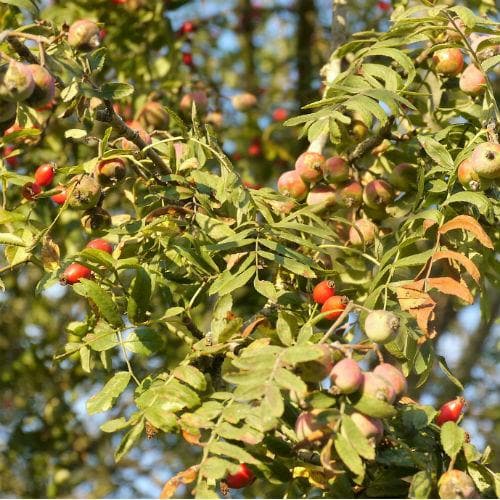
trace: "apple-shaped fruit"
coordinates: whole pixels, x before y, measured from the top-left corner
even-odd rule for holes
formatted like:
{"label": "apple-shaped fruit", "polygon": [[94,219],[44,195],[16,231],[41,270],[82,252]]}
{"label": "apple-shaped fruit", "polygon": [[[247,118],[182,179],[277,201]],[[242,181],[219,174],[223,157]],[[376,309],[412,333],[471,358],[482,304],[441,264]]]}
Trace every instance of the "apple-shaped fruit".
{"label": "apple-shaped fruit", "polygon": [[372,444],[377,444],[381,439],[383,435],[384,430],[382,422],[378,419],[369,417],[362,414],[358,412],[353,412],[350,416],[356,426],[367,439],[369,439]]}
{"label": "apple-shaped fruit", "polygon": [[55,174],[55,169],[52,164],[46,163],[48,164],[43,164],[38,167],[35,172],[34,178],[36,183],[40,186],[47,186],[51,184],[54,178]]}
{"label": "apple-shaped fruit", "polygon": [[241,463],[238,471],[232,474],[227,475],[224,480],[228,487],[234,489],[240,489],[244,488],[248,486],[255,480],[255,476],[252,470],[248,466],[246,463]]}
{"label": "apple-shaped fruit", "polygon": [[82,279],[89,279],[91,276],[91,270],[85,266],[76,262],[69,265],[64,271],[61,276],[60,280],[61,284],[66,285],[72,285],[78,282]]}
{"label": "apple-shaped fruit", "polygon": [[51,196],[51,200],[55,202],[55,203],[59,205],[63,205],[66,202],[68,193],[64,185],[60,185],[56,188],[60,191],[55,194]]}
{"label": "apple-shaped fruit", "polygon": [[81,51],[89,51],[98,48],[101,42],[100,35],[100,29],[96,23],[90,20],[84,19],[75,21],[69,28],[68,33],[68,42],[71,47]]}
{"label": "apple-shaped fruit", "polygon": [[461,72],[464,66],[464,59],[461,50],[457,48],[447,48],[445,49],[441,49],[435,52],[433,56],[433,61],[437,73],[447,76],[456,76]]}
{"label": "apple-shaped fruit", "polygon": [[322,178],[322,169],[326,159],[321,154],[307,151],[301,154],[297,159],[295,163],[295,169],[305,183],[316,183]]}
{"label": "apple-shaped fruit", "polygon": [[439,496],[442,499],[469,499],[480,498],[473,481],[471,477],[462,471],[455,469],[451,469],[444,473],[440,478],[438,482]]}
{"label": "apple-shaped fruit", "polygon": [[204,112],[208,105],[208,97],[205,91],[198,90],[183,95],[180,101],[179,105],[180,109],[184,112],[191,112],[193,102],[196,106],[198,112]]}
{"label": "apple-shaped fruit", "polygon": [[39,184],[32,182],[26,182],[22,187],[21,193],[22,195],[26,200],[31,201],[35,199],[41,192],[41,187]]}
{"label": "apple-shaped fruit", "polygon": [[297,200],[301,200],[305,198],[308,192],[308,188],[297,171],[296,170],[292,170],[283,173],[278,179],[277,186],[280,193],[284,195],[292,198]]}
{"label": "apple-shaped fruit", "polygon": [[340,187],[336,190],[337,195],[336,200],[339,205],[343,207],[350,208],[357,207],[362,204],[363,196],[363,188],[359,182],[355,181],[351,181]]}
{"label": "apple-shaped fruit", "polygon": [[330,207],[336,203],[336,195],[335,191],[331,188],[327,186],[317,186],[312,189],[309,192],[306,199],[306,205],[313,207],[315,212],[318,212]]}
{"label": "apple-shaped fruit", "polygon": [[49,72],[49,71],[40,65],[36,64],[32,64],[28,66],[34,81],[34,89],[30,97],[26,98],[26,103],[33,108],[40,108],[50,103],[53,99],[55,95],[55,79]]}
{"label": "apple-shaped fruit", "polygon": [[485,142],[478,145],[474,150],[471,156],[471,160],[474,171],[481,177],[488,179],[496,179],[500,178],[500,144],[489,142]]}
{"label": "apple-shaped fruit", "polygon": [[457,178],[461,185],[467,189],[473,191],[477,191],[489,183],[485,180],[482,180],[476,172],[473,167],[472,158],[467,158],[461,162],[457,170]]}
{"label": "apple-shaped fruit", "polygon": [[360,367],[356,361],[349,358],[345,358],[337,363],[330,372],[330,379],[339,392],[343,394],[350,394],[357,391],[362,386],[364,377]]}
{"label": "apple-shaped fruit", "polygon": [[372,372],[365,372],[363,378],[361,389],[363,394],[371,397],[391,404],[395,401],[396,395],[395,389],[383,378]]}
{"label": "apple-shaped fruit", "polygon": [[349,299],[345,296],[332,296],[322,305],[321,313],[329,313],[324,317],[329,320],[334,320],[340,316],[345,309],[349,301]]}
{"label": "apple-shaped fruit", "polygon": [[90,248],[100,250],[109,254],[112,254],[113,250],[113,246],[107,241],[103,239],[99,238],[98,239],[94,239],[87,243],[86,248]]}
{"label": "apple-shaped fruit", "polygon": [[324,163],[322,168],[324,180],[329,184],[338,184],[348,180],[350,175],[350,171],[349,166],[345,159],[339,156],[334,156],[327,159]]}
{"label": "apple-shaped fruit", "polygon": [[373,310],[367,316],[364,325],[364,331],[368,338],[374,342],[384,344],[390,342],[399,331],[400,319],[393,312],[382,310]]}
{"label": "apple-shaped fruit", "polygon": [[450,421],[457,422],[461,415],[465,404],[465,399],[462,397],[458,397],[453,400],[447,402],[442,405],[435,419],[438,426],[442,426],[446,422]]}
{"label": "apple-shaped fruit", "polygon": [[91,233],[95,231],[98,231],[109,228],[111,225],[111,217],[108,211],[105,210],[100,207],[94,207],[84,212],[80,222],[87,233]]}
{"label": "apple-shaped fruit", "polygon": [[374,374],[379,376],[391,385],[395,391],[397,396],[403,395],[407,390],[407,381],[402,372],[392,365],[388,363],[380,363],[373,371]]}
{"label": "apple-shaped fruit", "polygon": [[320,412],[320,410],[313,410],[311,411],[305,411],[301,412],[297,418],[295,425],[295,431],[298,441],[301,442],[307,440],[313,440],[313,434],[326,428],[327,426],[318,420],[317,416]]}
{"label": "apple-shaped fruit", "polygon": [[362,218],[356,220],[353,225],[349,230],[349,239],[350,243],[354,246],[358,246],[369,245],[375,241],[375,237],[377,233],[377,226],[372,222],[368,219]]}
{"label": "apple-shaped fruit", "polygon": [[148,127],[152,129],[167,129],[169,122],[169,117],[168,113],[165,109],[160,102],[154,101],[148,101],[142,108],[139,114],[139,120],[140,124],[144,127]]}
{"label": "apple-shaped fruit", "polygon": [[97,167],[98,177],[99,183],[103,186],[110,186],[115,184],[120,181],[124,178],[126,173],[126,169],[125,162],[120,158],[110,158],[112,159],[101,160]]}
{"label": "apple-shaped fruit", "polygon": [[35,83],[31,72],[28,65],[23,64],[13,60],[9,64],[6,70],[0,73],[0,97],[3,99],[16,102],[23,101],[32,95],[35,87]]}
{"label": "apple-shaped fruit", "polygon": [[312,295],[314,301],[318,304],[324,304],[327,300],[335,295],[335,283],[331,280],[323,280],[314,287]]}
{"label": "apple-shaped fruit", "polygon": [[70,206],[77,209],[88,209],[94,207],[97,203],[101,195],[101,188],[97,181],[92,177],[88,175],[80,175],[75,180],[74,188],[72,188],[71,196],[69,202]]}
{"label": "apple-shaped fruit", "polygon": [[485,75],[482,71],[478,69],[476,65],[470,63],[465,69],[460,77],[459,82],[459,86],[462,91],[468,94],[473,96],[477,96],[483,94],[486,88],[487,81]]}
{"label": "apple-shaped fruit", "polygon": [[363,193],[363,201],[368,207],[373,208],[385,207],[393,201],[394,197],[394,191],[392,186],[384,180],[380,179],[370,181],[365,187]]}

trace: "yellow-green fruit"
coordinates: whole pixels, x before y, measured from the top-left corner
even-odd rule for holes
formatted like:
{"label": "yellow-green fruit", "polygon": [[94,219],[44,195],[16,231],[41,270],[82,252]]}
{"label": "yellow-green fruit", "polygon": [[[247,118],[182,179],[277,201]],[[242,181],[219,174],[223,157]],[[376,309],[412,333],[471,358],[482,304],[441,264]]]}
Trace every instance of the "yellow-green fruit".
{"label": "yellow-green fruit", "polygon": [[5,71],[0,74],[0,97],[6,100],[15,101],[17,102],[25,100],[32,95],[35,85],[29,66],[15,61],[11,61]]}
{"label": "yellow-green fruit", "polygon": [[368,338],[374,342],[384,344],[392,340],[399,330],[400,322],[399,318],[393,312],[382,310],[374,310],[367,315],[364,326],[364,331]]}
{"label": "yellow-green fruit", "polygon": [[76,179],[75,186],[72,191],[71,197],[69,201],[70,206],[77,209],[88,209],[94,207],[99,200],[101,193],[101,188],[98,182],[92,177],[88,175],[81,175]]}
{"label": "yellow-green fruit", "polygon": [[489,142],[484,142],[476,147],[472,154],[471,159],[472,166],[475,172],[481,177],[488,179],[496,179],[500,178],[500,144]]}
{"label": "yellow-green fruit", "polygon": [[100,30],[97,24],[91,20],[81,19],[83,20],[78,20],[71,25],[68,32],[68,41],[69,45],[76,49],[83,51],[90,51],[100,46],[100,39],[99,34]]}

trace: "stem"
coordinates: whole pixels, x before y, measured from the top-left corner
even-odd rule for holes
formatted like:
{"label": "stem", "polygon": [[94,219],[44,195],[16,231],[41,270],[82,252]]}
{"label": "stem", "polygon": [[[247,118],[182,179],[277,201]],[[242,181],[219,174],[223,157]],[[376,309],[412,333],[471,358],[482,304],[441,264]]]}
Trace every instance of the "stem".
{"label": "stem", "polygon": [[346,318],[350,312],[354,307],[355,306],[353,302],[352,301],[348,303],[348,304],[344,310],[334,323],[333,323],[322,338],[319,343],[321,344],[326,342],[328,339]]}
{"label": "stem", "polygon": [[122,334],[119,330],[117,334],[120,344],[124,358],[126,364],[129,372],[132,378],[136,383],[139,387],[140,383],[140,382],[134,373],[131,365],[125,348],[123,339]]}

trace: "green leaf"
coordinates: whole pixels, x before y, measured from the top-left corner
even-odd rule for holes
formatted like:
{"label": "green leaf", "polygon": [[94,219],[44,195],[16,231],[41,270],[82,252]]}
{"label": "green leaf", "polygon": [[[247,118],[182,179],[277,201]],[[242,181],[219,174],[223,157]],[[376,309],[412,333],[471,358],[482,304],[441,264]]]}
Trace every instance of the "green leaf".
{"label": "green leaf", "polygon": [[254,280],[254,287],[257,292],[267,298],[275,302],[277,299],[277,292],[274,284],[268,281],[263,281],[256,278]]}
{"label": "green leaf", "polygon": [[158,351],[164,346],[164,338],[156,331],[148,327],[140,326],[135,329],[134,331],[129,334],[124,342],[126,349],[131,352],[146,356],[149,356]]}
{"label": "green leaf", "polygon": [[279,311],[276,326],[276,331],[279,338],[283,345],[287,346],[291,346],[297,329],[297,321],[295,317],[289,313],[283,311]]}
{"label": "green leaf", "polygon": [[101,86],[98,92],[98,97],[105,99],[113,100],[113,101],[122,99],[131,95],[134,91],[134,87],[131,84],[114,82],[115,83],[106,83]]}
{"label": "green leaf", "polygon": [[90,415],[108,410],[113,406],[117,399],[126,388],[130,380],[131,376],[129,372],[117,372],[104,386],[101,390],[87,401],[87,410]]}
{"label": "green leaf", "polygon": [[386,402],[367,395],[361,394],[359,393],[349,397],[354,408],[365,415],[378,418],[387,418],[396,415],[396,410],[393,406]]}
{"label": "green leaf", "polygon": [[217,428],[218,435],[226,439],[235,440],[243,442],[247,444],[254,445],[259,443],[263,440],[264,436],[261,432],[253,428],[248,425],[243,425],[242,427],[238,427],[230,424],[227,422],[222,422]]}
{"label": "green leaf", "polygon": [[127,454],[135,443],[140,437],[144,428],[144,419],[141,419],[135,426],[126,433],[114,454],[115,461],[118,462]]}
{"label": "green leaf", "polygon": [[299,377],[288,370],[280,367],[276,370],[275,377],[275,382],[281,387],[288,390],[292,391],[296,391],[298,395],[302,396],[307,393],[307,387],[305,383]]}
{"label": "green leaf", "polygon": [[252,266],[240,273],[235,275],[230,274],[226,271],[219,276],[213,283],[208,292],[211,296],[217,293],[222,296],[230,293],[237,289],[243,287],[251,279],[255,272],[255,268],[256,267]]}
{"label": "green leaf", "polygon": [[108,269],[114,269],[116,263],[114,259],[108,253],[98,249],[90,248],[86,248],[80,252],[80,256],[86,261],[93,262],[106,267]]}
{"label": "green leaf", "polygon": [[100,428],[103,432],[109,433],[124,429],[125,428],[129,426],[130,426],[130,424],[124,417],[120,417],[120,418],[110,420],[101,425]]}
{"label": "green leaf", "polygon": [[94,328],[94,330],[86,335],[83,340],[88,343],[89,347],[95,351],[105,351],[111,349],[119,344],[116,331],[108,324],[102,321],[99,321]]}
{"label": "green leaf", "polygon": [[283,397],[279,388],[275,386],[272,382],[266,385],[264,394],[264,398],[262,404],[264,410],[266,415],[271,415],[275,417],[281,417],[284,412],[284,402]]}
{"label": "green leaf", "polygon": [[315,345],[306,345],[302,344],[287,348],[282,356],[282,360],[286,363],[294,364],[299,363],[315,360],[323,356],[324,352],[319,346]]}
{"label": "green leaf", "polygon": [[258,460],[256,459],[249,453],[239,446],[227,442],[221,441],[214,441],[209,447],[210,452],[214,454],[226,456],[235,459],[241,463],[253,464],[257,464]]}
{"label": "green leaf", "polygon": [[37,18],[39,14],[39,10],[38,7],[33,0],[1,0],[0,4],[1,3],[6,4],[16,7],[20,9],[24,9],[28,11]]}
{"label": "green leaf", "polygon": [[0,244],[7,245],[22,247],[27,247],[28,245],[20,237],[13,234],[7,233],[0,233]]}
{"label": "green leaf", "polygon": [[431,157],[437,165],[443,166],[445,171],[454,171],[454,163],[448,150],[444,145],[438,142],[430,136],[419,135],[417,138],[429,157]]}
{"label": "green leaf", "polygon": [[420,471],[413,476],[410,487],[409,494],[409,498],[422,499],[426,499],[430,497],[433,487],[433,483],[431,474],[427,471]]}
{"label": "green leaf", "polygon": [[448,421],[450,422],[445,422],[441,428],[441,432],[440,437],[443,448],[446,453],[450,458],[454,458],[459,452],[462,448],[465,441],[465,431],[454,422]]}
{"label": "green leaf", "polygon": [[368,460],[375,460],[375,449],[361,432],[349,415],[343,415],[342,420],[342,431],[344,436],[360,456]]}
{"label": "green leaf", "polygon": [[452,203],[467,203],[475,205],[481,214],[486,216],[488,219],[492,219],[493,215],[493,211],[491,202],[487,196],[482,193],[476,192],[466,191],[462,191],[454,194],[442,203],[443,207]]}
{"label": "green leaf", "polygon": [[135,323],[144,321],[146,317],[146,313],[150,305],[150,300],[152,289],[151,278],[145,269],[137,269],[136,275],[132,281],[131,286],[130,294],[127,305],[127,313],[131,321]]}
{"label": "green leaf", "polygon": [[440,367],[443,372],[452,383],[462,391],[464,391],[464,388],[460,381],[451,373],[447,365],[445,358],[442,356],[437,356],[438,362]]}
{"label": "green leaf", "polygon": [[153,405],[147,408],[144,412],[144,417],[155,427],[165,432],[171,432],[177,428],[177,420],[176,416],[172,413],[165,412],[162,408]]}
{"label": "green leaf", "polygon": [[[228,472],[232,473],[236,472],[238,466],[234,463],[227,460],[216,457],[210,457],[203,461],[201,465],[199,474],[204,477],[205,477],[211,482],[222,478],[226,476]],[[205,496],[201,497],[205,499]]]}
{"label": "green leaf", "polygon": [[352,471],[355,475],[362,476],[364,473],[364,466],[362,460],[357,452],[350,443],[343,435],[339,433],[335,435],[334,442],[335,449],[343,463],[345,464],[348,469]]}
{"label": "green leaf", "polygon": [[203,373],[199,370],[193,366],[189,365],[180,365],[173,371],[173,375],[178,379],[186,383],[195,389],[199,391],[206,391],[206,379]]}
{"label": "green leaf", "polygon": [[117,307],[113,300],[111,295],[96,282],[86,279],[82,279],[80,282],[73,285],[73,290],[80,295],[86,297],[94,302],[103,318],[108,321],[112,325],[118,327],[123,326],[123,322]]}
{"label": "green leaf", "polygon": [[83,129],[67,129],[64,134],[65,138],[78,139],[80,139],[87,136],[87,131]]}

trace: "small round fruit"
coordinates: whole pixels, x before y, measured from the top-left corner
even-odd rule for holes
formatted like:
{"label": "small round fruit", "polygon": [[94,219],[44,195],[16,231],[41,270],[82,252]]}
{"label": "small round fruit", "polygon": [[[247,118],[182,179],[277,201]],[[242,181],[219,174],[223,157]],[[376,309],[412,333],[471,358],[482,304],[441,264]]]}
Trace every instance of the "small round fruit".
{"label": "small round fruit", "polygon": [[461,162],[457,170],[457,178],[461,185],[467,189],[474,191],[481,189],[481,179],[478,175],[473,168],[473,164],[471,158],[467,158]]}
{"label": "small round fruit", "polygon": [[192,54],[188,52],[184,52],[182,55],[182,61],[185,65],[190,66],[194,65],[193,64],[193,58]]}
{"label": "small round fruit", "polygon": [[336,200],[336,195],[335,191],[331,188],[327,186],[317,186],[312,189],[309,192],[306,199],[306,205],[313,207],[316,212],[321,211],[335,204]]}
{"label": "small round fruit", "polygon": [[317,284],[314,288],[312,294],[313,300],[318,304],[324,304],[327,300],[335,295],[335,283],[330,280],[324,280]]}
{"label": "small round fruit", "polygon": [[313,152],[303,152],[297,159],[295,163],[295,169],[305,183],[316,183],[322,178],[322,170],[325,163],[325,158],[321,154]]}
{"label": "small round fruit", "polygon": [[55,95],[55,79],[49,72],[49,71],[42,66],[37,64],[32,64],[28,66],[34,81],[34,89],[30,97],[26,99],[26,103],[33,108],[40,108],[50,103],[53,99]]}
{"label": "small round fruit", "polygon": [[23,185],[22,190],[21,192],[23,197],[27,200],[31,201],[37,197],[41,192],[41,188],[39,184],[31,182],[27,182],[27,183]]}
{"label": "small round fruit", "polygon": [[456,469],[452,469],[444,473],[440,478],[438,482],[439,496],[442,499],[465,499],[480,498],[473,481],[471,477],[462,471]]}
{"label": "small round fruit", "polygon": [[99,238],[98,239],[94,239],[89,242],[86,246],[86,248],[91,248],[103,251],[109,254],[112,254],[113,250],[113,246],[107,241],[103,239]]}
{"label": "small round fruit", "polygon": [[262,152],[262,147],[259,139],[254,139],[247,149],[247,154],[251,157],[257,157],[261,156]]}
{"label": "small round fruit", "polygon": [[193,102],[195,103],[197,110],[202,112],[205,111],[208,105],[208,97],[205,91],[194,91],[184,95],[181,99],[179,105],[180,109],[185,112],[191,112]]}
{"label": "small round fruit", "polygon": [[281,107],[277,108],[273,111],[272,116],[273,120],[278,122],[285,121],[288,117],[288,111],[284,108]]}
{"label": "small round fruit", "polygon": [[255,476],[252,470],[248,466],[246,463],[241,463],[238,471],[232,474],[228,474],[224,480],[228,487],[234,489],[240,489],[244,488],[248,486],[255,480]]}
{"label": "small round fruit", "polygon": [[328,184],[337,184],[348,180],[350,175],[350,170],[346,160],[339,156],[334,156],[326,159],[322,168],[323,176],[325,180]]}
{"label": "small round fruit", "polygon": [[464,64],[464,59],[461,50],[457,48],[447,48],[436,51],[433,56],[433,60],[437,73],[447,76],[456,76],[462,71]]}
{"label": "small round fruit", "polygon": [[90,20],[82,19],[83,20],[78,20],[71,25],[68,32],[68,42],[70,46],[78,50],[85,51],[89,51],[99,47],[101,39],[100,38],[100,29],[96,23]]}
{"label": "small round fruit", "polygon": [[387,182],[381,179],[370,181],[365,187],[363,193],[363,200],[368,207],[373,208],[385,207],[394,200],[394,191],[391,185]]}
{"label": "small round fruit", "polygon": [[278,190],[281,194],[285,195],[297,200],[301,200],[305,198],[308,192],[308,188],[297,171],[295,170],[285,172],[279,177],[277,182]]}
{"label": "small round fruit", "polygon": [[179,30],[181,34],[186,34],[190,33],[195,32],[197,28],[196,24],[192,21],[185,21],[181,26],[180,30]]}
{"label": "small round fruit", "polygon": [[354,246],[358,246],[369,245],[375,241],[375,237],[377,232],[377,226],[367,219],[361,218],[363,219],[357,219],[349,230],[349,239],[350,243]]}
{"label": "small round fruit", "polygon": [[392,365],[388,363],[380,363],[373,371],[374,374],[382,378],[392,386],[395,391],[397,396],[403,395],[407,390],[407,381],[403,374],[397,368]]}
{"label": "small round fruit", "polygon": [[91,270],[85,266],[81,264],[77,263],[71,263],[65,270],[62,274],[60,280],[61,284],[66,285],[72,285],[78,282],[82,279],[89,279],[91,276]]}
{"label": "small round fruit", "polygon": [[0,123],[6,122],[16,117],[17,106],[15,102],[4,100],[0,100]]}
{"label": "small round fruit", "polygon": [[382,422],[378,419],[369,417],[357,412],[353,412],[350,416],[356,426],[366,438],[370,440],[374,444],[378,443],[381,439],[383,435],[384,430]]}
{"label": "small round fruit", "polygon": [[84,212],[84,213],[81,219],[81,223],[84,229],[89,233],[109,228],[111,224],[111,217],[109,213],[105,210],[99,207],[94,207]]}
{"label": "small round fruit", "polygon": [[357,391],[362,385],[364,377],[362,372],[358,364],[354,359],[346,358],[337,363],[330,372],[330,377],[332,382],[339,391],[341,393],[346,394],[350,394]]}
{"label": "small round fruit", "polygon": [[334,320],[340,316],[345,309],[349,301],[346,296],[331,296],[323,305],[320,313],[329,313],[324,317],[329,320]]}
{"label": "small round fruit", "polygon": [[282,200],[269,200],[269,204],[274,212],[281,215],[287,215],[299,206],[294,200],[280,201]]}
{"label": "small round fruit", "polygon": [[235,95],[231,98],[231,102],[234,108],[239,111],[246,111],[256,106],[257,102],[257,97],[251,93],[246,92],[239,94]]}
{"label": "small round fruit", "polygon": [[51,200],[55,202],[55,203],[59,205],[63,205],[66,202],[67,198],[67,194],[68,194],[66,188],[61,185],[57,187],[61,191],[51,196]]}
{"label": "small round fruit", "polygon": [[125,177],[126,169],[125,163],[122,159],[118,158],[113,158],[111,159],[103,160],[99,162],[98,167],[98,179],[100,184],[104,186],[110,186],[115,184],[120,181]]}
{"label": "small round fruit", "polygon": [[77,209],[88,209],[94,207],[97,203],[101,195],[101,188],[97,181],[92,177],[88,175],[82,175],[77,178],[73,188],[69,202],[70,206]]}
{"label": "small round fruit", "polygon": [[332,352],[328,346],[324,344],[317,345],[322,350],[323,354],[317,359],[305,362],[299,363],[296,368],[297,373],[304,381],[314,383],[319,383],[327,377],[333,367]]}
{"label": "small round fruit", "polygon": [[355,181],[351,181],[337,190],[337,202],[340,206],[348,208],[352,208],[360,206],[362,204],[363,196],[363,188],[359,182]]}
{"label": "small round fruit", "polygon": [[144,127],[148,127],[152,129],[167,129],[169,122],[169,116],[167,112],[160,102],[154,101],[148,101],[142,108],[139,114],[139,120],[140,124]]}
{"label": "small round fruit", "polygon": [[446,403],[442,405],[436,417],[435,421],[438,426],[442,426],[446,422],[450,421],[457,422],[461,415],[465,404],[465,399],[462,397],[457,397],[457,398]]}
{"label": "small round fruit", "polygon": [[399,330],[400,322],[399,318],[392,312],[383,310],[373,310],[367,316],[364,325],[364,331],[368,338],[374,342],[384,344],[389,342],[392,340]]}
{"label": "small round fruit", "polygon": [[417,182],[417,171],[416,167],[408,163],[400,163],[394,167],[389,177],[391,184],[397,189],[404,192],[407,192],[415,187]]}
{"label": "small round fruit", "polygon": [[365,372],[361,388],[363,394],[371,397],[391,404],[395,401],[396,395],[396,391],[386,380],[372,372]]}
{"label": "small round fruit", "polygon": [[471,160],[474,171],[481,177],[488,179],[496,179],[500,178],[500,145],[492,142],[485,142],[478,145],[474,150],[471,157]]}
{"label": "small round fruit", "polygon": [[213,112],[209,112],[205,117],[205,122],[210,124],[214,126],[215,128],[219,128],[223,125],[224,121],[224,116],[221,112],[215,111]]}
{"label": "small round fruit", "polygon": [[55,174],[55,170],[52,164],[43,164],[39,166],[36,170],[34,175],[35,181],[38,185],[43,186],[47,186],[51,184],[54,178]]}
{"label": "small round fruit", "polygon": [[483,94],[486,88],[487,81],[486,77],[482,71],[477,68],[474,64],[469,64],[465,69],[460,77],[459,82],[459,86],[462,91],[472,96],[477,96]]}
{"label": "small round fruit", "polygon": [[352,123],[352,133],[356,141],[360,141],[366,138],[366,137],[368,133],[368,128],[363,121],[355,120]]}
{"label": "small round fruit", "polygon": [[14,101],[16,102],[23,101],[32,95],[35,87],[35,83],[31,72],[28,65],[23,64],[16,61],[11,61],[5,71],[0,76],[0,97],[10,101]]}
{"label": "small round fruit", "polygon": [[317,416],[320,410],[313,410],[311,411],[307,411],[301,412],[297,418],[295,425],[295,432],[297,436],[298,441],[301,442],[307,440],[311,440],[314,432],[323,430],[326,426],[318,421]]}

